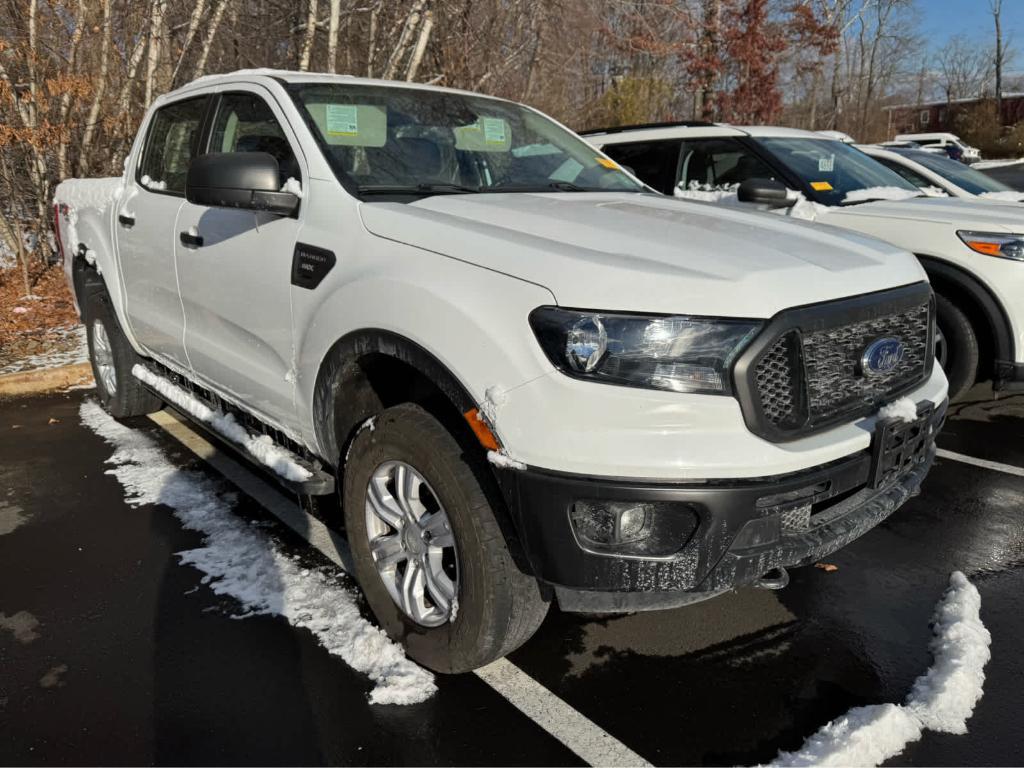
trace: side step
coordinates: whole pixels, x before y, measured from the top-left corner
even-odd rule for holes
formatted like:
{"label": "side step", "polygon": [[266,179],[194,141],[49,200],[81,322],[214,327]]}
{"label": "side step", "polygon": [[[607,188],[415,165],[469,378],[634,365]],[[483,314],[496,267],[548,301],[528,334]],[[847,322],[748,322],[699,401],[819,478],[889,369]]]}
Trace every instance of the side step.
{"label": "side step", "polygon": [[[319,497],[335,493],[335,480],[333,474],[314,456],[280,433],[245,413],[228,405],[214,394],[204,389],[182,376],[149,360],[146,365],[136,365],[131,372],[144,386],[208,436],[257,467],[287,490],[300,496]],[[259,432],[250,431],[250,426],[255,426]]]}

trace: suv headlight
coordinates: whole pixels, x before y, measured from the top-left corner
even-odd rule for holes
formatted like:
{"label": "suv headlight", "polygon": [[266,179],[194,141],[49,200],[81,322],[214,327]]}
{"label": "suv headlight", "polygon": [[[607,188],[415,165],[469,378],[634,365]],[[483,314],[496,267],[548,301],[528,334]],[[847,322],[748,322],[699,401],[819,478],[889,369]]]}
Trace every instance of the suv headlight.
{"label": "suv headlight", "polygon": [[529,320],[536,337],[550,361],[564,373],[577,378],[615,384],[680,392],[731,394],[729,371],[733,361],[764,324],[757,321],[701,318],[682,316],[648,316],[590,311],[575,311],[552,307],[539,307],[531,313]]}
{"label": "suv headlight", "polygon": [[971,231],[958,231],[957,236],[973,251],[986,255],[1006,258],[1019,261],[1024,261],[1024,235],[979,232]]}

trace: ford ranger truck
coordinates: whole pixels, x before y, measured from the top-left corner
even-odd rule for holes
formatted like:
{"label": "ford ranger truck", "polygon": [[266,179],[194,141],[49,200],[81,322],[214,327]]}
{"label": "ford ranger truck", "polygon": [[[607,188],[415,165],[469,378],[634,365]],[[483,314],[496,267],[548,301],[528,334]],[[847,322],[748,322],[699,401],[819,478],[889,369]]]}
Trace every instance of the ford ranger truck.
{"label": "ford ranger truck", "polygon": [[938,358],[949,380],[951,400],[963,399],[976,381],[991,381],[995,391],[1024,391],[1024,216],[1017,205],[996,200],[983,203],[955,198],[929,196],[902,176],[854,147],[816,132],[771,126],[734,126],[703,123],[683,123],[588,132],[587,139],[622,164],[633,168],[640,178],[665,194],[691,194],[692,188],[733,190],[733,195],[718,197],[717,203],[749,203],[749,207],[782,209],[797,204],[818,222],[879,238],[918,255],[936,292],[938,318]]}
{"label": "ford ranger truck", "polygon": [[916,493],[931,464],[947,398],[946,378],[934,361],[934,296],[915,257],[875,239],[787,221],[769,214],[679,204],[656,194],[576,135],[533,109],[501,99],[428,86],[304,73],[245,71],[202,79],[157,99],[145,117],[119,179],[69,180],[56,189],[56,218],[68,273],[86,327],[100,401],[115,418],[144,414],[169,404],[207,427],[319,508],[348,539],[356,578],[381,626],[418,662],[445,673],[471,670],[508,653],[530,638],[555,600],[563,611],[624,612],[675,607],[747,585],[782,587],[788,567],[811,564],[869,531]]}

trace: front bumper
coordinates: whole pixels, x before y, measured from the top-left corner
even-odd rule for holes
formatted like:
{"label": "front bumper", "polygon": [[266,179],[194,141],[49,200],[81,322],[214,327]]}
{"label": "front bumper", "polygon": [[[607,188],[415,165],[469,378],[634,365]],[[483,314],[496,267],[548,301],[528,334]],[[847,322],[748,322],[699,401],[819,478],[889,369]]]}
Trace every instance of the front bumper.
{"label": "front bumper", "polygon": [[[699,600],[757,580],[775,568],[810,564],[847,545],[882,521],[917,492],[935,457],[935,437],[945,418],[946,402],[920,412],[924,429],[914,447],[881,482],[875,469],[879,453],[869,449],[819,467],[784,475],[746,480],[659,483],[569,475],[539,470],[500,470],[498,476],[526,556],[536,577],[553,586],[563,611],[620,612],[667,608]],[[575,502],[589,500],[625,501],[635,503],[666,502],[678,505],[679,514],[693,515],[696,523],[673,555],[659,558],[600,553],[582,544],[569,518]],[[759,531],[773,515],[779,534],[774,540],[749,536],[755,525]],[[804,517],[793,526],[791,513],[799,506]]]}

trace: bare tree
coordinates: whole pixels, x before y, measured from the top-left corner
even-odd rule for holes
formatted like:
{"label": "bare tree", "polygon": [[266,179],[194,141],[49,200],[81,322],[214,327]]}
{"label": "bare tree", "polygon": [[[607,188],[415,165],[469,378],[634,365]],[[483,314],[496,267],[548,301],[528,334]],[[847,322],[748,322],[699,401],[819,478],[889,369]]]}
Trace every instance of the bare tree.
{"label": "bare tree", "polygon": [[938,59],[939,82],[948,103],[959,99],[976,97],[985,92],[993,77],[993,61],[986,51],[964,36],[958,35],[950,39],[943,48]]}
{"label": "bare tree", "polygon": [[994,61],[996,112],[998,119],[1002,121],[1002,79],[1005,53],[1003,45],[1001,22],[1002,0],[989,0],[990,9],[993,17],[995,29],[995,56]]}

